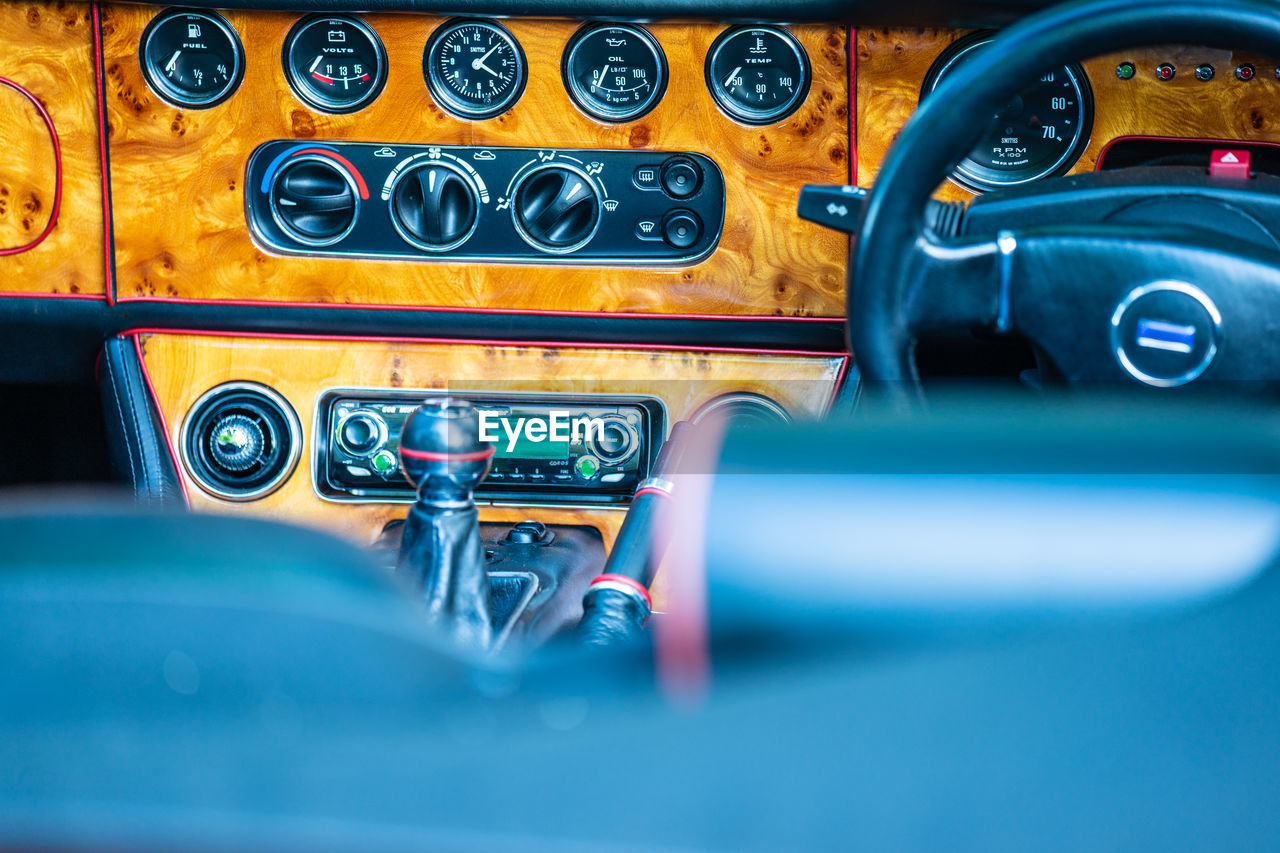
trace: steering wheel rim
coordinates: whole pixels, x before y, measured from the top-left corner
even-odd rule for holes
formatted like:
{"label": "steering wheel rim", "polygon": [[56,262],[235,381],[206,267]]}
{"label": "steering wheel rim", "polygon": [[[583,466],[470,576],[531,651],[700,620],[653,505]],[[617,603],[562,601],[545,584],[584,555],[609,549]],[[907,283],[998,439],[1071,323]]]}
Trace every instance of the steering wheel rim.
{"label": "steering wheel rim", "polygon": [[[849,346],[864,380],[901,401],[919,394],[920,380],[913,358],[914,339],[907,306],[912,265],[908,259],[946,251],[925,225],[925,208],[935,190],[978,142],[984,123],[955,120],[955,116],[990,116],[1019,94],[1020,82],[1049,68],[1080,62],[1120,50],[1188,42],[1220,49],[1245,49],[1280,58],[1280,16],[1274,6],[1252,0],[1228,0],[1210,7],[1194,0],[1081,0],[1038,13],[1005,30],[984,50],[956,69],[913,115],[886,156],[865,206],[850,270],[847,307]],[[997,266],[1002,249],[993,243],[989,250]]]}

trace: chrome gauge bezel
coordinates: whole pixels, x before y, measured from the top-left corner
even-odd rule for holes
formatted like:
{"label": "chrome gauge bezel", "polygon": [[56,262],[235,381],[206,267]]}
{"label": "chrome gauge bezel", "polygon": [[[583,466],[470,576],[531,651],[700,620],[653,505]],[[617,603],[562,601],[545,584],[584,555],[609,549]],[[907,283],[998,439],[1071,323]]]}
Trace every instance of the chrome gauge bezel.
{"label": "chrome gauge bezel", "polygon": [[[1092,90],[1083,67],[1077,63],[1053,69],[1065,72],[1079,101],[1078,118],[1075,134],[1061,156],[1048,166],[1026,174],[1015,174],[1011,179],[1009,173],[987,167],[972,161],[966,156],[949,177],[952,182],[972,192],[983,192],[1018,186],[1064,174],[1078,162],[1090,142],[1094,115],[1094,106]],[[953,43],[937,58],[927,74],[921,90],[921,99],[935,91],[941,80],[966,56],[995,38],[996,33],[980,32],[965,37]]]}
{"label": "chrome gauge bezel", "polygon": [[[272,493],[281,487],[293,474],[301,457],[303,441],[301,424],[293,405],[274,389],[260,383],[248,381],[232,381],[223,383],[207,390],[188,409],[181,425],[178,440],[178,451],[184,471],[202,490],[215,497],[232,502],[247,502],[257,500]],[[242,492],[230,492],[206,480],[191,462],[187,450],[190,436],[189,431],[196,414],[216,398],[238,391],[258,394],[274,405],[282,415],[289,443],[289,449],[284,465],[280,471],[268,481],[250,490]]]}
{"label": "chrome gauge bezel", "polygon": [[[602,23],[585,26],[577,31],[571,38],[565,49],[561,64],[563,83],[575,106],[590,117],[606,122],[621,123],[635,120],[652,111],[665,96],[669,74],[665,54],[656,38],[643,27],[629,24]],[[654,64],[657,79],[645,100],[631,106],[615,108],[598,102],[572,71],[579,51],[590,40],[610,31],[620,31],[635,37],[648,49]]]}
{"label": "chrome gauge bezel", "polygon": [[[784,28],[760,25],[747,25],[728,29],[717,37],[708,53],[704,66],[705,81],[719,109],[735,121],[750,125],[766,125],[778,123],[793,114],[807,99],[811,85],[812,71],[807,53],[796,37]],[[743,105],[731,96],[715,71],[720,55],[732,40],[740,36],[755,31],[764,31],[779,38],[793,53],[798,61],[802,77],[791,99],[785,103],[768,109],[755,109]]]}
{"label": "chrome gauge bezel", "polygon": [[[192,109],[207,109],[222,103],[237,91],[243,79],[245,63],[243,44],[236,30],[220,15],[215,12],[201,10],[175,9],[159,13],[148,23],[140,39],[139,52],[144,78],[151,89],[165,101],[181,108]],[[233,58],[233,67],[226,84],[220,89],[206,96],[194,97],[172,85],[157,64],[158,60],[151,55],[152,42],[159,28],[172,19],[198,17],[212,25],[225,36],[231,47]]]}
{"label": "chrome gauge bezel", "polygon": [[[511,32],[496,22],[484,19],[457,19],[445,23],[434,31],[425,46],[422,60],[423,76],[431,96],[439,107],[459,117],[470,120],[483,120],[493,118],[504,113],[516,104],[523,94],[527,82],[528,68],[526,57],[519,42]],[[509,93],[499,101],[484,107],[478,107],[463,100],[450,90],[433,61],[436,49],[453,33],[470,26],[485,28],[507,43],[512,50],[516,66],[515,74],[516,80]]]}
{"label": "chrome gauge bezel", "polygon": [[[286,77],[294,94],[307,105],[321,111],[334,114],[347,114],[361,110],[377,99],[386,85],[388,73],[388,60],[384,45],[376,31],[360,18],[349,15],[312,15],[299,20],[290,30],[285,39],[282,51],[282,61]],[[302,35],[312,27],[325,25],[331,21],[339,21],[352,27],[363,35],[373,49],[376,65],[371,86],[362,96],[353,101],[335,99],[313,88],[305,73],[294,60],[292,54]]]}

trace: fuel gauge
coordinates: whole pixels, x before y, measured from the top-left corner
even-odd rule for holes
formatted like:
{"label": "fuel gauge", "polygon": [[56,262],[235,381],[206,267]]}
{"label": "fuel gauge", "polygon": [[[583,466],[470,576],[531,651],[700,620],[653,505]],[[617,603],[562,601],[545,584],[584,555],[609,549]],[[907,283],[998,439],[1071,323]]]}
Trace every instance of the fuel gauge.
{"label": "fuel gauge", "polygon": [[387,71],[386,53],[376,32],[360,19],[348,16],[334,17],[312,16],[299,21],[286,36],[283,59],[286,73],[295,92],[303,101],[320,110],[336,113],[354,112],[373,101],[385,86]]}
{"label": "fuel gauge", "polygon": [[211,107],[224,101],[236,90],[243,76],[244,64],[242,44],[234,29],[220,16],[211,12],[169,11],[154,18],[142,34],[140,51],[144,75],[149,86],[167,101],[181,107],[199,109]]}

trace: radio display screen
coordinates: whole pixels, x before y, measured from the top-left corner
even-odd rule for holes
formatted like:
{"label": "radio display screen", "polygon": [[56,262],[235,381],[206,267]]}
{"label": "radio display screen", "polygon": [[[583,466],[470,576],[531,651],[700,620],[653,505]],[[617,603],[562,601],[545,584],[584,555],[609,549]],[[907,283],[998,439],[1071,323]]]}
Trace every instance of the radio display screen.
{"label": "radio display screen", "polygon": [[567,440],[553,440],[547,430],[541,430],[542,440],[534,440],[526,429],[525,418],[504,418],[497,419],[497,428],[492,432],[498,436],[495,445],[495,459],[516,458],[535,460],[568,460],[570,453],[571,442]]}

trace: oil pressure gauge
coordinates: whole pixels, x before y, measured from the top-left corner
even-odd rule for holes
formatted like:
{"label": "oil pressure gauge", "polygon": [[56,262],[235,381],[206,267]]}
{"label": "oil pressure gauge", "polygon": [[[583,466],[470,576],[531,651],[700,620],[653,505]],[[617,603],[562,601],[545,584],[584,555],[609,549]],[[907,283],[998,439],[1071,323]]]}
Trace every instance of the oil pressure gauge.
{"label": "oil pressure gauge", "polygon": [[211,12],[172,11],[161,14],[152,20],[142,34],[140,50],[144,75],[150,87],[166,100],[180,107],[198,109],[209,108],[227,99],[237,88],[243,76],[244,65],[242,44],[234,29],[220,16]]}
{"label": "oil pressure gauge", "polygon": [[358,18],[312,16],[299,21],[290,31],[285,41],[283,59],[286,74],[294,91],[303,101],[320,110],[335,113],[346,113],[358,110],[374,100],[385,86],[387,62],[382,42],[374,30]]}
{"label": "oil pressure gauge", "polygon": [[582,29],[568,42],[562,63],[562,73],[567,90],[576,105],[591,116],[605,121],[620,122],[633,120],[649,112],[662,99],[667,83],[667,67],[663,51],[651,34],[637,26],[605,24]]}
{"label": "oil pressure gauge", "polygon": [[777,122],[794,112],[807,96],[810,84],[810,69],[807,55],[795,37],[785,30],[773,27],[741,27],[725,31],[711,46],[705,68],[707,85],[719,106],[731,117],[743,123],[763,125]]}

